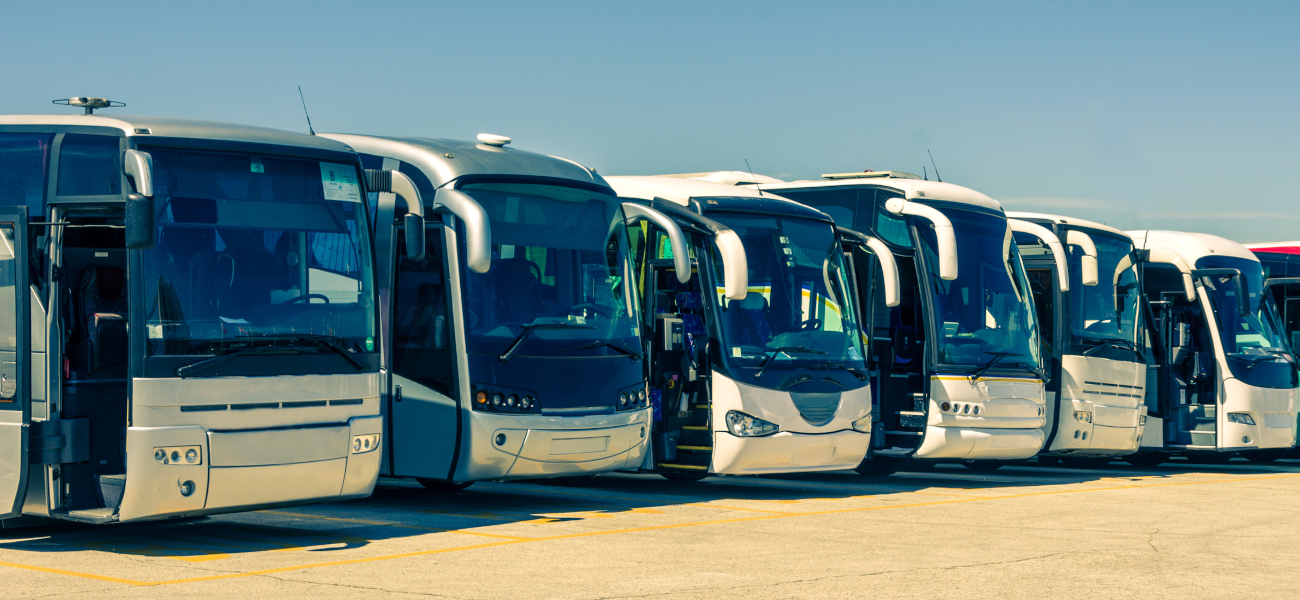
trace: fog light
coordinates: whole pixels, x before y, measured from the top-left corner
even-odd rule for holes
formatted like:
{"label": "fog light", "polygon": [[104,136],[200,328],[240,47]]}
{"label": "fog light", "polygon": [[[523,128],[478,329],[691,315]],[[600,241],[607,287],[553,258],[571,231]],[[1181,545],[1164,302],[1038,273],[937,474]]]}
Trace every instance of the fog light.
{"label": "fog light", "polygon": [[167,462],[166,458],[167,454],[165,450],[161,449],[156,449],[154,456],[156,461],[166,464]]}
{"label": "fog light", "polygon": [[1229,422],[1254,426],[1256,424],[1251,415],[1247,413],[1228,413],[1227,416]]}
{"label": "fog light", "polygon": [[487,400],[487,395],[486,391],[481,390],[476,393],[475,399],[478,404],[486,404]]}
{"label": "fog light", "polygon": [[357,454],[369,452],[374,450],[378,447],[380,440],[380,434],[367,434],[365,435],[358,435],[353,437],[352,448],[352,453]]}
{"label": "fog light", "polygon": [[969,413],[970,411],[971,406],[969,405],[964,405],[962,411],[964,413]]}
{"label": "fog light", "polygon": [[972,413],[974,415],[978,415],[980,411],[980,406],[976,404],[973,408]]}
{"label": "fog light", "polygon": [[870,433],[872,429],[872,414],[868,414],[865,416],[852,422],[851,426],[853,430],[864,433]]}
{"label": "fog light", "polygon": [[1243,444],[1250,444],[1252,439],[1248,436],[1243,436],[1242,440]]}
{"label": "fog light", "polygon": [[495,436],[495,442],[497,446],[504,446],[507,440],[507,435],[500,433]]}
{"label": "fog light", "polygon": [[624,393],[619,395],[619,402],[621,406],[626,407],[628,402],[628,395]]}
{"label": "fog light", "polygon": [[186,451],[185,458],[186,462],[192,464],[197,462],[199,457],[198,451],[192,448]]}
{"label": "fog light", "polygon": [[492,404],[497,407],[501,406],[504,400],[503,395],[499,393],[492,395]]}
{"label": "fog light", "polygon": [[507,399],[507,406],[514,407],[518,402],[518,396],[512,393]]}
{"label": "fog light", "polygon": [[952,405],[948,402],[943,402],[940,406],[941,410],[946,412],[950,410],[951,406]]}
{"label": "fog light", "polygon": [[1078,421],[1086,423],[1092,423],[1092,413],[1089,411],[1074,411],[1074,418]]}
{"label": "fog light", "polygon": [[195,484],[192,480],[188,480],[179,484],[180,490],[181,495],[187,497],[193,494],[196,488]]}

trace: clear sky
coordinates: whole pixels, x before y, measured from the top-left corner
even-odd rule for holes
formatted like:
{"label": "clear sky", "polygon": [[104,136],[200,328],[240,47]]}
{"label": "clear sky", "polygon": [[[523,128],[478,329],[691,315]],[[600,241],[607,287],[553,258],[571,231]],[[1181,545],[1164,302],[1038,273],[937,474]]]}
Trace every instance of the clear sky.
{"label": "clear sky", "polygon": [[746,158],[756,172],[789,180],[863,169],[921,172],[930,148],[945,180],[985,192],[1011,209],[1050,211],[1130,228],[1181,229],[1213,233],[1243,241],[1300,240],[1300,186],[1288,184],[1300,160],[1300,3],[1107,2],[905,2],[455,2],[172,2],[53,3],[28,1],[0,7],[1,114],[67,112],[49,100],[85,94],[127,102],[121,113],[183,116],[306,130],[296,87],[301,84],[317,131],[462,138],[486,131],[514,137],[514,147],[569,157],[609,174],[647,174],[743,169]]}

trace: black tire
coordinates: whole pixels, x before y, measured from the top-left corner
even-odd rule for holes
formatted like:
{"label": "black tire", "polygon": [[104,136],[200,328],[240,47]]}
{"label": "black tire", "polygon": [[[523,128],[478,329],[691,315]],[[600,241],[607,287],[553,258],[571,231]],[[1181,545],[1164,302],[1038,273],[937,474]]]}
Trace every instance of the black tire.
{"label": "black tire", "polygon": [[1061,457],[1062,464],[1067,467],[1077,469],[1102,469],[1109,465],[1110,459],[1106,458],[1088,457],[1070,457]]}
{"label": "black tire", "polygon": [[597,475],[591,475],[567,476],[550,478],[543,480],[542,483],[569,487],[585,487],[594,485]]}
{"label": "black tire", "polygon": [[914,472],[933,472],[938,462],[930,460],[920,460],[908,459],[899,469],[899,471]]}
{"label": "black tire", "polygon": [[658,473],[664,478],[670,481],[679,482],[698,482],[708,477],[708,473],[686,472],[675,472],[664,472]]}
{"label": "black tire", "polygon": [[1230,452],[1204,451],[1186,451],[1184,454],[1190,462],[1198,464],[1216,465],[1220,464],[1224,464],[1230,461],[1234,454]]}
{"label": "black tire", "polygon": [[879,477],[888,476],[897,472],[904,464],[907,459],[900,457],[870,457],[863,460],[854,470],[861,475]]}
{"label": "black tire", "polygon": [[1124,456],[1122,460],[1135,467],[1148,468],[1156,467],[1168,461],[1171,457],[1171,453],[1161,452],[1146,452]]}
{"label": "black tire", "polygon": [[444,480],[417,478],[416,481],[427,490],[437,492],[452,492],[462,490],[470,486],[473,482],[456,483]]}
{"label": "black tire", "polygon": [[1003,465],[1003,461],[989,460],[967,459],[962,459],[961,464],[971,470],[987,472],[996,470]]}
{"label": "black tire", "polygon": [[1270,463],[1282,458],[1291,450],[1289,449],[1268,449],[1264,450],[1257,450],[1243,451],[1238,454],[1252,462],[1259,463]]}
{"label": "black tire", "polygon": [[1061,463],[1060,457],[1054,456],[1040,456],[1035,457],[1036,465],[1042,467],[1059,467]]}

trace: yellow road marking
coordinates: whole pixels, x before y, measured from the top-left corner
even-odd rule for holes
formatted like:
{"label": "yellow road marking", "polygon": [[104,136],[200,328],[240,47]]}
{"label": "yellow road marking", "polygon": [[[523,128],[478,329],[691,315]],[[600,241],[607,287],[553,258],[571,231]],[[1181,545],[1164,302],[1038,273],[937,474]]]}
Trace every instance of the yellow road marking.
{"label": "yellow road marking", "polygon": [[928,502],[851,508],[795,513],[779,513],[737,518],[569,534],[532,538],[517,539],[466,546],[283,567],[272,569],[152,582],[140,581],[0,561],[0,566],[4,566],[138,586],[156,586],[239,578],[334,566],[358,564],[526,543],[685,528],[690,527],[838,514],[946,505],[962,503],[1105,491],[1267,480],[1300,477],[1300,473],[1248,478],[1174,482],[1039,492],[1000,496],[974,497]]}

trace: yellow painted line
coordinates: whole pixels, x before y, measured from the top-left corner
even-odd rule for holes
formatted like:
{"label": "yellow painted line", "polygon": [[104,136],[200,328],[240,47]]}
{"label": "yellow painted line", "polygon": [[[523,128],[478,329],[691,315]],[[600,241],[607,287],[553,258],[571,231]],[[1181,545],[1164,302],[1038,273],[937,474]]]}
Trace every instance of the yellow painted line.
{"label": "yellow painted line", "polygon": [[274,510],[261,511],[262,512],[277,514],[295,517],[370,525],[422,530],[437,532],[454,533],[476,536],[505,539],[513,539],[524,540],[532,538],[517,536],[508,536],[453,529],[419,526],[380,521],[333,517],[328,517],[303,513]]}
{"label": "yellow painted line", "polygon": [[975,497],[927,502],[792,513],[779,513],[745,517],[614,530],[587,532],[532,538],[509,540],[457,547],[284,567],[272,569],[152,582],[138,581],[8,562],[0,562],[1,566],[121,583],[137,586],[157,586],[249,577],[332,566],[351,565],[534,542],[678,529],[690,527],[792,518],[947,505],[963,503],[1118,490],[1255,481],[1300,477],[1300,473],[1259,477],[1185,482],[1175,482],[1040,492],[1000,496]]}

